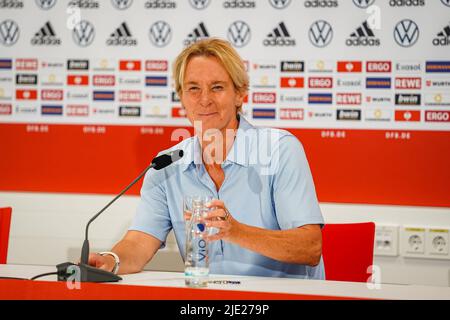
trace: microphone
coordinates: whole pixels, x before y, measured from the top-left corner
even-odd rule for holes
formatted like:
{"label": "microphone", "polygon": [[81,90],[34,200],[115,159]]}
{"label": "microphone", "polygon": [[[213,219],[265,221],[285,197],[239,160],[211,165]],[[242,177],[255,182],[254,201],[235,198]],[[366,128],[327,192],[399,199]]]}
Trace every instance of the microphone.
{"label": "microphone", "polygon": [[142,172],[112,200],[96,214],[90,219],[86,226],[85,233],[85,239],[83,243],[81,254],[81,259],[78,265],[68,262],[57,265],[58,281],[66,281],[73,276],[77,267],[79,268],[80,274],[80,282],[116,282],[123,279],[111,272],[110,272],[93,267],[88,264],[89,254],[89,243],[88,236],[90,224],[135,184],[152,168],[156,170],[160,170],[166,167],[182,158],[184,153],[183,150],[174,150],[174,151],[155,157],[150,165]]}

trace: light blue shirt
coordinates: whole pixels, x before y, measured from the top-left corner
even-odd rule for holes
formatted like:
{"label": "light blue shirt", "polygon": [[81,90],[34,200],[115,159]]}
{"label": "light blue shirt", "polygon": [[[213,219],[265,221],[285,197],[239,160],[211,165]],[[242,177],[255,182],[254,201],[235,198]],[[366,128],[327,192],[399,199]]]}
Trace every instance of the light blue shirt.
{"label": "light blue shirt", "polygon": [[[318,224],[323,225],[324,221],[318,204],[312,177],[304,150],[297,138],[287,131],[278,129],[254,127],[241,114],[239,126],[234,143],[222,166],[226,177],[218,192],[202,162],[201,149],[197,136],[184,140],[168,150],[182,149],[185,154],[181,160],[160,171],[151,170],[146,173],[141,191],[141,199],[130,229],[140,231],[152,235],[161,241],[164,247],[167,235],[173,229],[181,256],[185,257],[185,225],[182,208],[184,195],[209,195],[216,199],[221,199],[235,220],[248,225],[273,230],[286,230],[300,227],[307,224]],[[324,271],[323,260],[315,267],[280,262],[223,240],[210,243],[209,250],[210,273],[257,276],[288,277],[311,279],[324,279]]]}

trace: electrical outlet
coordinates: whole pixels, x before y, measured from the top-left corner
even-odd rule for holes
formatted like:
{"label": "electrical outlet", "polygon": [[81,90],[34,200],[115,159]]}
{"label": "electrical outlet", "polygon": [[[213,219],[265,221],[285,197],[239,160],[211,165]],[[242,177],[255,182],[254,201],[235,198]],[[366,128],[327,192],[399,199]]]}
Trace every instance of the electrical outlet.
{"label": "electrical outlet", "polygon": [[444,228],[428,228],[426,237],[427,239],[426,246],[426,250],[427,256],[434,258],[445,259],[450,259],[449,252],[449,230]]}
{"label": "electrical outlet", "polygon": [[398,226],[392,225],[376,225],[375,237],[374,254],[380,256],[398,256]]}
{"label": "electrical outlet", "polygon": [[425,258],[425,228],[421,227],[404,227],[402,230],[402,255],[406,257],[419,257]]}

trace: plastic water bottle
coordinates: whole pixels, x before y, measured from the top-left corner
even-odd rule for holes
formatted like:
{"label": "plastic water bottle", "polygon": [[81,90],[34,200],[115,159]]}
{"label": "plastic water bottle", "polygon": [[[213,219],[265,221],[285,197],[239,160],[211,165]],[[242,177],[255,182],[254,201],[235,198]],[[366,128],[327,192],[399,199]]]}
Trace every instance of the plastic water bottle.
{"label": "plastic water bottle", "polygon": [[186,244],[185,271],[185,284],[190,287],[207,287],[209,272],[208,249],[208,244],[205,239],[208,233],[205,223],[204,215],[205,209],[203,201],[199,199],[192,199],[192,216],[187,225]]}

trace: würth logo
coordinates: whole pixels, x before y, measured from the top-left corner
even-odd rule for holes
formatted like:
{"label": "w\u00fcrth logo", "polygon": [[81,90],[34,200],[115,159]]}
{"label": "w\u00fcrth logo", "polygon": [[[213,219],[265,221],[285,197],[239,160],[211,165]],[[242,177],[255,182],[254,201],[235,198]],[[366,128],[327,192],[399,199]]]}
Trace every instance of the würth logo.
{"label": "w\u00fcrth logo", "polygon": [[129,28],[126,22],[123,22],[110,36],[106,43],[109,46],[136,46],[138,41],[134,38],[133,38]]}
{"label": "w\u00fcrth logo", "polygon": [[433,45],[436,46],[449,46],[450,44],[450,24],[444,27],[442,31],[438,33],[436,38],[434,39],[433,40]]}
{"label": "w\u00fcrth logo", "polygon": [[200,22],[198,26],[194,29],[192,33],[188,34],[188,36],[186,40],[184,40],[184,45],[187,46],[188,46],[202,39],[208,38],[209,37],[209,33],[206,28],[206,27],[203,22]]}
{"label": "w\u00fcrth logo", "polygon": [[263,42],[264,47],[265,46],[295,46],[296,44],[295,39],[291,38],[290,34],[288,31],[284,22],[282,22],[275,28],[274,28],[272,32],[268,34],[266,38]]}
{"label": "w\u00fcrth logo", "polygon": [[61,39],[57,38],[54,30],[50,22],[48,21],[35,35],[32,39],[31,42],[32,45],[44,45],[48,46],[55,45],[61,45]]}
{"label": "w\u00fcrth logo", "polygon": [[379,39],[375,37],[375,35],[373,31],[369,26],[367,21],[364,21],[361,26],[358,27],[355,32],[351,33],[350,37],[346,41],[346,45],[349,46],[380,46],[380,41]]}

